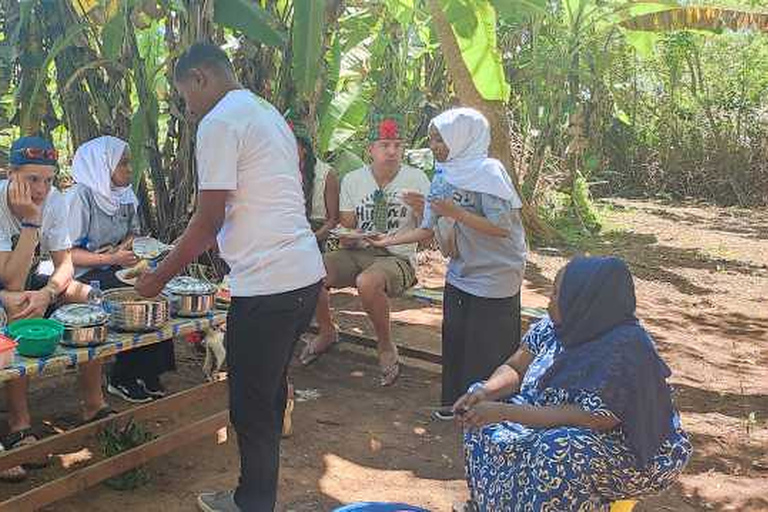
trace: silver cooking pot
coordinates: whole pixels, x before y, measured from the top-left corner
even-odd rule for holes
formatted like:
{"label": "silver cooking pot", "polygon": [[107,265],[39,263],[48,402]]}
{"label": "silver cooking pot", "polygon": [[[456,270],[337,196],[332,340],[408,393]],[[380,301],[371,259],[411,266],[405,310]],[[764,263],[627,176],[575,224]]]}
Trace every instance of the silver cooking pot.
{"label": "silver cooking pot", "polygon": [[195,317],[207,315],[215,308],[215,297],[216,289],[215,285],[199,279],[187,276],[179,276],[172,279],[165,287],[163,293],[170,301],[172,314],[176,316],[189,317]]}
{"label": "silver cooking pot", "polygon": [[105,292],[103,296],[103,307],[110,315],[109,324],[112,328],[124,331],[147,331],[159,329],[169,320],[169,301],[163,296],[148,298],[142,297],[132,288],[116,288]]}
{"label": "silver cooking pot", "polygon": [[65,329],[61,344],[71,346],[79,347],[99,345],[107,342],[109,315],[100,307],[88,304],[68,304],[60,307],[50,316],[64,325]]}

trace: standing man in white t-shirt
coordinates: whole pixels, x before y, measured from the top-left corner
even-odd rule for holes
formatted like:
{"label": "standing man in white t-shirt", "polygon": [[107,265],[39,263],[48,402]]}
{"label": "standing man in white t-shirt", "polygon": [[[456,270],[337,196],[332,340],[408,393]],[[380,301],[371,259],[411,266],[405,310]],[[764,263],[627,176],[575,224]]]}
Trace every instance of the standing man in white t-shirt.
{"label": "standing man in white t-shirt", "polygon": [[159,294],[166,282],[217,240],[222,256],[229,265],[232,300],[227,319],[227,358],[231,421],[237,433],[242,473],[236,490],[201,494],[197,502],[202,511],[272,511],[275,505],[279,464],[279,447],[286,396],[286,372],[296,340],[309,324],[325,272],[317,243],[306,218],[296,142],[287,123],[272,105],[240,86],[227,55],[213,44],[197,43],[180,55],[174,74],[175,83],[193,117],[200,120],[197,130],[196,155],[200,194],[196,211],[177,245],[154,272],[141,275],[135,288],[145,297]]}
{"label": "standing man in white t-shirt", "polygon": [[[430,182],[422,171],[402,164],[404,148],[401,115],[385,115],[373,114],[369,135],[371,163],[346,175],[342,181],[340,195],[340,222],[343,227],[367,232],[393,235],[420,225],[425,197],[429,190]],[[380,385],[387,386],[393,384],[399,376],[400,369],[397,349],[391,339],[389,297],[397,297],[416,283],[416,244],[396,246],[389,248],[374,248],[364,241],[341,238],[343,249],[325,254],[325,263],[328,274],[326,286],[336,288],[355,286],[376,333],[380,370]],[[330,348],[337,338],[336,328],[332,320],[328,291],[322,290],[316,315],[320,331],[318,336],[310,339],[299,358],[303,365],[310,364]]]}

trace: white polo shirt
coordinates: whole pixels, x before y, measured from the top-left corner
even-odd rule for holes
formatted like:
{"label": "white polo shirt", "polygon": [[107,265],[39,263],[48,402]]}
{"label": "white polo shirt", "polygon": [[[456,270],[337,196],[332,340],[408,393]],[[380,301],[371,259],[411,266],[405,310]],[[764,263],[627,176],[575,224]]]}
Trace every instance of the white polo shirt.
{"label": "white polo shirt", "polygon": [[295,290],[319,282],[326,274],[316,240],[306,219],[297,148],[294,136],[284,119],[272,105],[247,90],[241,89],[228,92],[200,122],[197,132],[196,153],[200,190],[227,190],[225,219],[217,237],[222,256],[230,267],[230,288],[233,296],[244,297],[275,294]]}

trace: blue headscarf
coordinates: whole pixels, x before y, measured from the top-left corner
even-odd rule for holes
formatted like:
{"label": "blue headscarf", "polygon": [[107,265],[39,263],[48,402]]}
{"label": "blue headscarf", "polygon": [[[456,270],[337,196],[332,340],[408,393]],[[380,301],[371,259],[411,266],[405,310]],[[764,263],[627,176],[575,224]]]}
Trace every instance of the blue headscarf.
{"label": "blue headscarf", "polygon": [[621,259],[613,257],[580,257],[572,260],[566,267],[562,276],[557,300],[562,319],[554,328],[563,348],[539,383],[540,390],[546,387],[565,389],[571,391],[588,390],[597,394],[620,421],[629,445],[643,467],[655,455],[671,431],[673,409],[669,387],[666,380],[672,373],[656,351],[653,340],[635,317],[636,300],[633,281],[627,266]]}

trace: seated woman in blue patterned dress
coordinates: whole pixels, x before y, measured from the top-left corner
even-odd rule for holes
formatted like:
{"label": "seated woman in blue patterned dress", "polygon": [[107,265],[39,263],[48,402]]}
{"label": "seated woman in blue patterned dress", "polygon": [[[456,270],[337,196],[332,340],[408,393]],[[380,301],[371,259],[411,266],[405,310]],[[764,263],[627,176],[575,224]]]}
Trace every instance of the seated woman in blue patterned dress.
{"label": "seated woman in blue patterned dress", "polygon": [[558,273],[549,307],[549,315],[533,325],[518,351],[485,382],[473,385],[454,405],[454,410],[465,426],[466,471],[471,500],[456,509],[468,511],[606,511],[612,501],[660,492],[675,480],[690,458],[692,447],[682,428],[666,381],[671,372],[657,353],[652,340],[635,316],[635,293],[632,278],[625,263],[620,258],[575,258]]}

